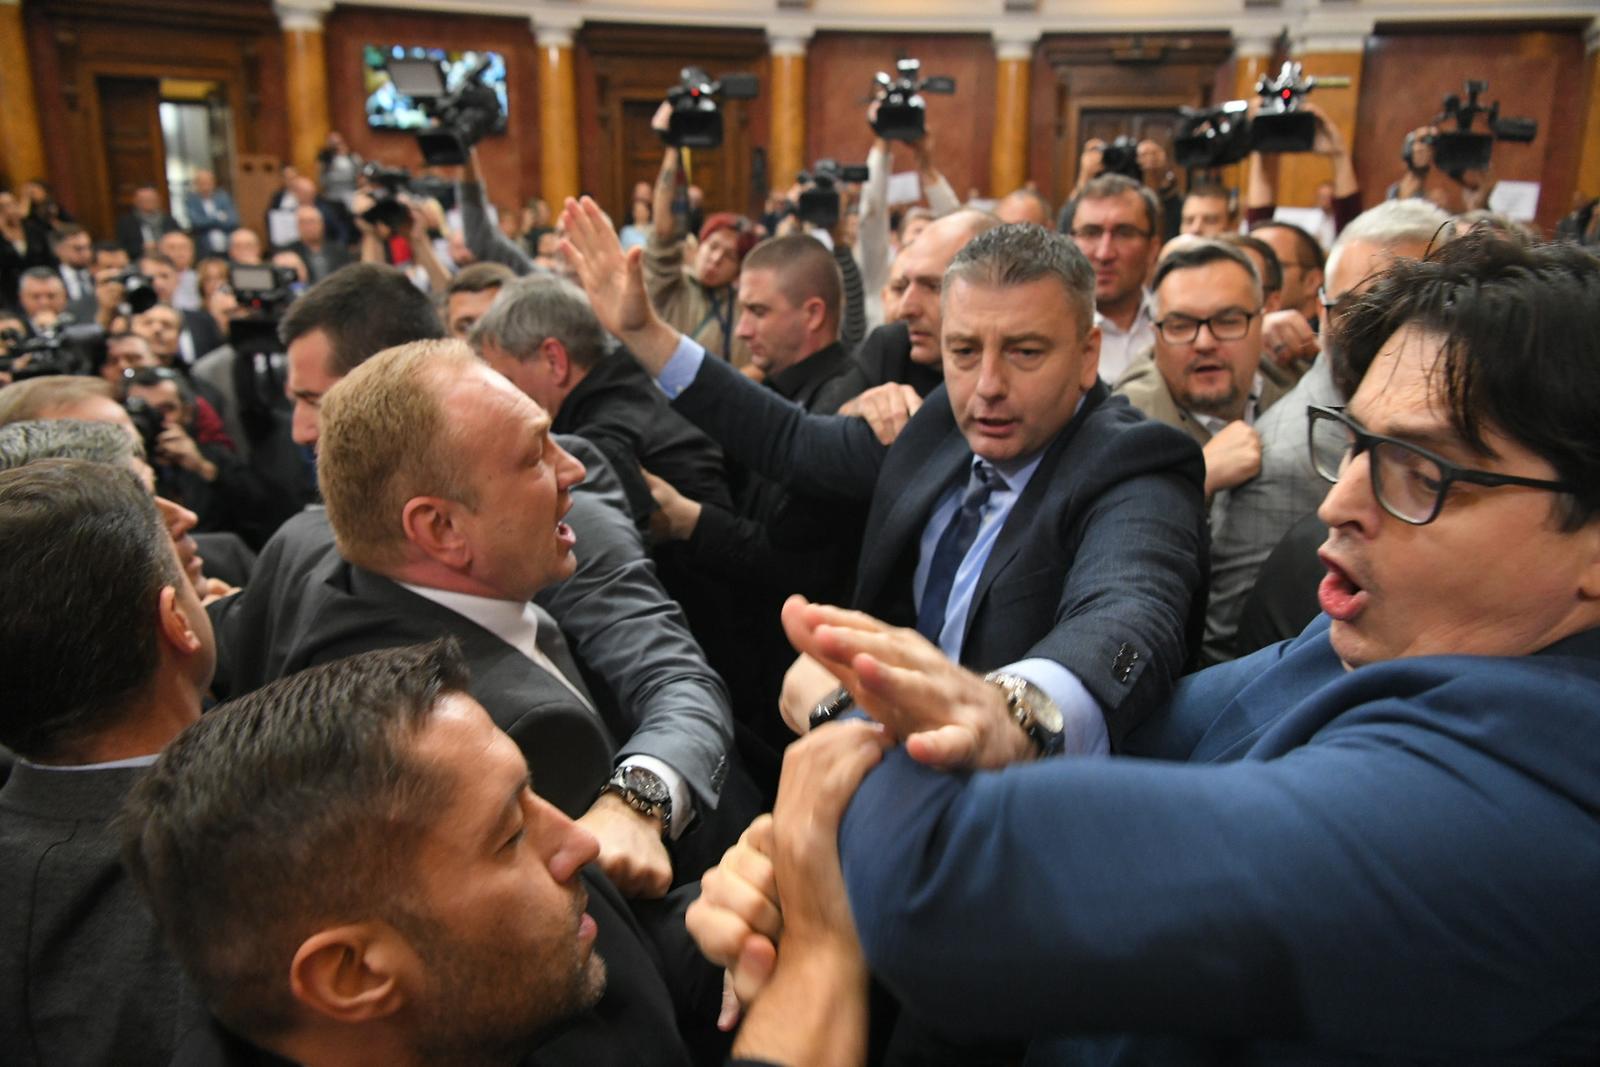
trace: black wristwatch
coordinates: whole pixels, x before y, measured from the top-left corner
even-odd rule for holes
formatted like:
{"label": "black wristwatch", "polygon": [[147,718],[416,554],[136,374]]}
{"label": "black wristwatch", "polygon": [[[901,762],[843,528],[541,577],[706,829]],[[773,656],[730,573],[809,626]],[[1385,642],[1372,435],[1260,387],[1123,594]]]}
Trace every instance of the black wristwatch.
{"label": "black wristwatch", "polygon": [[672,805],[671,795],[666,783],[656,774],[648,769],[631,765],[624,765],[617,768],[599,794],[613,793],[619,796],[633,809],[643,814],[657,817],[661,821],[663,839],[668,837],[671,825]]}
{"label": "black wristwatch", "polygon": [[1038,756],[1047,757],[1059,754],[1064,748],[1064,718],[1058,706],[1043,690],[1021,676],[1001,671],[995,671],[985,675],[985,681],[997,686],[1005,696],[1008,708],[1014,720],[1032,742]]}
{"label": "black wristwatch", "polygon": [[854,706],[854,699],[845,687],[841,686],[832,691],[814,706],[808,717],[808,728],[813,729],[832,721],[849,710]]}

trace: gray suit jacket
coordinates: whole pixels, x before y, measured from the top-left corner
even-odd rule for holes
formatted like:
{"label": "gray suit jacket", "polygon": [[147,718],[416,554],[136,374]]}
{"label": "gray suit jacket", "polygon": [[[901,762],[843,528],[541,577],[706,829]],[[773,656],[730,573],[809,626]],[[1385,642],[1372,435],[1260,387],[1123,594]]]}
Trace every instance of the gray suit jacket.
{"label": "gray suit jacket", "polygon": [[204,1013],[120,862],[120,842],[110,823],[143,768],[59,772],[19,762],[0,794],[0,1059],[13,1067],[91,1064],[165,1065],[186,1031],[203,1022]]}
{"label": "gray suit jacket", "polygon": [[1293,525],[1320,505],[1330,485],[1311,468],[1308,447],[1308,405],[1342,405],[1345,401],[1333,383],[1326,353],[1320,355],[1299,382],[1256,423],[1262,444],[1262,464],[1259,476],[1231,491],[1225,520],[1212,531],[1210,593],[1203,649],[1205,663],[1230,660],[1239,614],[1268,555]]}
{"label": "gray suit jacket", "polygon": [[558,620],[597,687],[600,707],[615,706],[603,725],[561,686],[515,650],[468,620],[338,558],[323,511],[309,511],[288,522],[262,550],[251,586],[242,594],[211,605],[219,649],[218,687],[229,696],[239,696],[298,668],[354,652],[454,634],[462,639],[473,671],[473,689],[499,724],[525,744],[540,793],[567,810],[585,810],[609,772],[613,757],[637,753],[655,756],[681,773],[701,809],[716,808],[726,775],[733,720],[725,689],[689,635],[677,605],[662,592],[627,512],[615,476],[593,445],[571,437],[558,440],[583,461],[589,472],[566,519],[578,534],[578,570],[572,577],[541,592],[536,601]]}
{"label": "gray suit jacket", "polygon": [[[1174,400],[1152,357],[1147,354],[1129,367],[1114,385],[1113,393],[1127,398],[1134,407],[1150,418],[1182,430],[1203,447],[1214,435],[1204,424]],[[1264,413],[1285,395],[1285,389],[1273,378],[1263,375],[1262,391],[1257,400],[1257,411]]]}

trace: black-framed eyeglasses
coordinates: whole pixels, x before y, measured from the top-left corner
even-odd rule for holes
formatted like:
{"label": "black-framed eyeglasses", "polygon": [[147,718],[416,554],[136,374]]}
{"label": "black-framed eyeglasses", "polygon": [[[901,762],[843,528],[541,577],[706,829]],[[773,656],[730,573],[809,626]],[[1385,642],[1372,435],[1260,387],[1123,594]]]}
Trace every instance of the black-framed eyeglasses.
{"label": "black-framed eyeglasses", "polygon": [[1109,233],[1115,242],[1125,244],[1140,240],[1148,239],[1152,236],[1151,231],[1142,229],[1130,224],[1120,224],[1109,229],[1098,225],[1086,225],[1072,229],[1069,234],[1076,240],[1090,244],[1096,244]]}
{"label": "black-framed eyeglasses", "polygon": [[1196,339],[1201,326],[1209,328],[1214,338],[1219,341],[1238,340],[1248,335],[1251,321],[1260,314],[1261,308],[1251,311],[1240,308],[1227,308],[1209,317],[1199,318],[1176,313],[1170,314],[1155,323],[1163,339],[1169,343],[1178,344],[1189,343]]}
{"label": "black-framed eyeglasses", "polygon": [[1574,487],[1562,482],[1521,477],[1459,467],[1429,451],[1398,439],[1368,432],[1343,413],[1343,408],[1308,406],[1310,459],[1316,472],[1330,483],[1336,483],[1357,455],[1365,452],[1369,454],[1370,478],[1374,496],[1386,512],[1411,525],[1425,525],[1437,518],[1452,484],[1462,482],[1488,487],[1519,486],[1557,492],[1572,492]]}

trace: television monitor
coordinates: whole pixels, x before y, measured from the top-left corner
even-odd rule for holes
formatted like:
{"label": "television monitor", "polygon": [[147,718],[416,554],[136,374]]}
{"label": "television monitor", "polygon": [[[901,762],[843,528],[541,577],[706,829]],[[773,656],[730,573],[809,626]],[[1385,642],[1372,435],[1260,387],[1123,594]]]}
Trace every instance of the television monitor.
{"label": "television monitor", "polygon": [[489,61],[482,82],[494,90],[499,101],[501,117],[493,132],[505,132],[508,109],[507,75],[504,54],[495,51],[453,50],[396,44],[387,46],[368,45],[363,48],[363,76],[366,98],[365,109],[370,128],[383,130],[414,131],[427,128],[432,122],[412,99],[396,89],[386,68],[390,59],[426,59],[445,62],[446,66],[445,82],[447,90],[453,90],[461,84],[467,73],[483,57]]}

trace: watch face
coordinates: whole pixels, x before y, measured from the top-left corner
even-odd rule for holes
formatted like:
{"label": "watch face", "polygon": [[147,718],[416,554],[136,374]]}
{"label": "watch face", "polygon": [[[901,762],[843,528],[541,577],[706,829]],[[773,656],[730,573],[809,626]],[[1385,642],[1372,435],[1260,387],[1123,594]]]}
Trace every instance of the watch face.
{"label": "watch face", "polygon": [[629,767],[624,772],[624,788],[653,804],[665,803],[671,795],[663,782],[657,775],[647,770]]}

